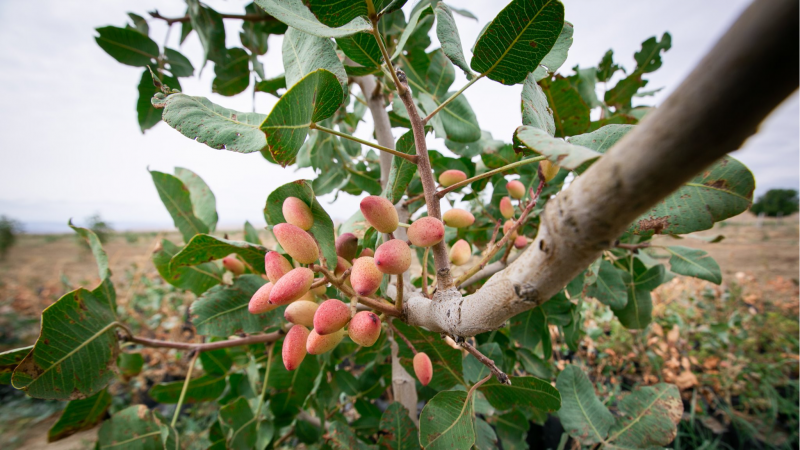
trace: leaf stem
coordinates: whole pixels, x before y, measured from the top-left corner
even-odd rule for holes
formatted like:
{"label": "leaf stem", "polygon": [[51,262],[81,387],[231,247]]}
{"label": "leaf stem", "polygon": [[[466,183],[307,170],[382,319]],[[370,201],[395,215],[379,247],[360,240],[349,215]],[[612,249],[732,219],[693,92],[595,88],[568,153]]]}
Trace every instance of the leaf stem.
{"label": "leaf stem", "polygon": [[484,355],[476,348],[464,340],[459,344],[464,348],[490,370],[501,384],[511,385],[508,375],[498,368],[492,359],[489,358]]}
{"label": "leaf stem", "polygon": [[386,322],[388,323],[388,325],[392,330],[395,333],[401,338],[412,351],[415,356],[418,352],[408,338],[396,328],[393,324],[391,320],[390,320]]}
{"label": "leaf stem", "polygon": [[218,349],[261,343],[269,343],[277,341],[283,335],[283,331],[277,331],[270,333],[251,336],[239,339],[231,339],[222,341],[207,343],[188,343],[158,340],[130,335],[127,340],[147,347],[162,348],[170,348],[188,350],[193,350],[200,352]]}
{"label": "leaf stem", "polygon": [[440,198],[446,194],[460,188],[479,180],[522,166],[547,159],[547,156],[537,156],[512,163],[465,180],[454,184],[446,188],[440,190],[435,194]]}
{"label": "leaf stem", "polygon": [[267,346],[268,356],[266,365],[266,369],[261,392],[258,402],[257,406],[257,410],[255,415],[256,425],[256,436],[258,436],[258,432],[260,427],[260,422],[259,418],[263,407],[264,402],[264,398],[269,378],[271,365],[272,361],[272,356],[274,348],[274,343]]}
{"label": "leaf stem", "polygon": [[313,122],[310,126],[311,129],[316,129],[336,136],[356,142],[393,155],[399,157],[403,158],[414,164],[417,164],[417,156],[406,154],[375,143],[370,142],[338,131],[321,126]]}
{"label": "leaf stem", "polygon": [[439,112],[456,98],[460,95],[468,88],[486,75],[483,73],[469,81],[469,82],[443,102],[435,109],[422,120],[424,126],[431,118]]}
{"label": "leaf stem", "polygon": [[188,389],[188,385],[191,380],[191,376],[197,359],[201,351],[196,351],[193,356],[190,362],[185,380],[172,418],[170,426],[174,428],[176,424],[181,408],[182,404],[184,401],[186,393]]}

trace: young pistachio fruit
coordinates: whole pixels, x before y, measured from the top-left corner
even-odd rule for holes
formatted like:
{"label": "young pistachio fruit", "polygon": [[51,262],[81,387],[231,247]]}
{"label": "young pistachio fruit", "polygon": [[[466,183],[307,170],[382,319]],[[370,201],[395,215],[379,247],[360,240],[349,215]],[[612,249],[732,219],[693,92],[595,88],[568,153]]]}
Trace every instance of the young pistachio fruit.
{"label": "young pistachio fruit", "polygon": [[265,256],[265,264],[266,274],[271,283],[276,283],[284,275],[293,269],[293,267],[289,261],[282,255],[275,251],[269,251]]}
{"label": "young pistachio fruit", "polygon": [[284,316],[287,321],[297,325],[302,325],[306,327],[313,327],[313,321],[315,313],[319,306],[316,302],[305,300],[299,300],[289,304],[284,311]]}
{"label": "young pistachio fruit", "polygon": [[380,335],[381,329],[381,322],[379,317],[372,312],[366,311],[360,311],[352,319],[348,327],[348,333],[351,339],[357,344],[364,347],[370,347],[375,344]]}
{"label": "young pistachio fruit", "polygon": [[368,196],[361,201],[360,206],[361,211],[368,223],[378,231],[382,233],[392,233],[397,229],[399,222],[399,218],[396,210],[394,206],[388,199],[378,196]]}
{"label": "young pistachio fruit", "polygon": [[544,160],[539,162],[539,170],[544,178],[545,182],[549,182],[553,180],[560,170],[560,166],[557,165],[548,160]]}
{"label": "young pistachio fruit", "polygon": [[427,386],[432,379],[433,371],[432,362],[426,353],[422,352],[418,352],[413,359],[413,367],[417,378],[423,386]]}
{"label": "young pistachio fruit", "polygon": [[413,222],[407,231],[407,235],[412,244],[418,247],[429,247],[434,245],[441,241],[444,237],[444,224],[438,219],[428,216],[419,219]]}
{"label": "young pistachio fruit", "polygon": [[521,249],[527,246],[528,242],[526,237],[524,236],[517,236],[514,241],[514,247],[518,249]]}
{"label": "young pistachio fruit", "polygon": [[[515,225],[514,221],[509,219],[504,223],[503,230],[503,234],[505,235],[509,234],[511,228]],[[511,235],[508,240],[515,240],[518,235],[517,230],[515,230]]]}
{"label": "young pistachio fruit", "polygon": [[306,349],[309,354],[316,355],[330,351],[338,345],[344,337],[346,332],[343,328],[337,331],[326,335],[320,335],[314,330],[310,331],[306,344]]}
{"label": "young pistachio fruit", "polygon": [[308,329],[302,325],[294,325],[287,334],[284,340],[282,348],[282,357],[285,368],[290,372],[298,368],[307,354],[307,343],[310,333]]}
{"label": "young pistachio fruit", "polygon": [[501,213],[504,218],[509,219],[514,216],[515,212],[514,206],[513,206],[509,197],[503,197],[500,202],[499,208]]}
{"label": "young pistachio fruit", "polygon": [[465,265],[469,260],[471,256],[471,247],[469,243],[463,239],[459,239],[451,248],[449,256],[450,262],[457,266]]}
{"label": "young pistachio fruit", "polygon": [[253,295],[248,305],[248,311],[252,314],[262,314],[278,307],[278,305],[271,304],[269,301],[270,293],[273,287],[273,282],[268,282],[257,290]]}
{"label": "young pistachio fruit", "polygon": [[358,244],[358,238],[352,233],[344,233],[336,238],[335,245],[336,252],[338,256],[343,258],[348,262],[353,260],[356,256]]}
{"label": "young pistachio fruit", "polygon": [[439,184],[444,187],[448,187],[467,179],[467,175],[463,171],[453,169],[447,170],[441,173],[439,177]]}
{"label": "young pistachio fruit", "polygon": [[526,190],[524,184],[518,180],[513,180],[507,183],[506,188],[509,193],[509,195],[515,199],[519,200],[523,198]]}
{"label": "young pistachio fruit", "polygon": [[273,227],[273,232],[281,247],[294,259],[298,262],[304,264],[310,264],[315,262],[319,257],[319,249],[316,242],[312,236],[304,230],[294,225],[287,223],[281,223]]}
{"label": "young pistachio fruit", "polygon": [[398,239],[391,239],[380,245],[375,252],[374,261],[379,271],[385,274],[391,274],[395,275],[404,273],[410,267],[412,259],[411,249],[406,242]]}
{"label": "young pistachio fruit", "polygon": [[314,279],[314,273],[309,269],[304,267],[300,267],[292,270],[282,277],[273,287],[269,296],[269,303],[276,305],[281,305],[289,303],[299,299],[309,291]]}
{"label": "young pistachio fruit", "polygon": [[383,278],[383,274],[378,268],[374,261],[373,257],[364,256],[355,260],[352,269],[349,279],[353,288],[358,295],[367,296],[376,292],[380,286]]}
{"label": "young pistachio fruit", "polygon": [[343,328],[350,320],[350,307],[338,299],[329,299],[323,302],[316,310],[313,317],[313,326],[316,333],[322,336],[333,333]]}
{"label": "young pistachio fruit", "polygon": [[284,201],[282,207],[282,212],[286,221],[287,222],[307,231],[313,226],[314,220],[311,208],[302,200],[296,197],[287,197]]}
{"label": "young pistachio fruit", "polygon": [[235,254],[231,254],[223,258],[222,261],[223,267],[231,272],[235,275],[240,275],[244,273],[245,267],[243,263],[237,258]]}
{"label": "young pistachio fruit", "polygon": [[374,251],[373,249],[369,248],[364,248],[359,256],[360,257],[373,257],[375,252]]}
{"label": "young pistachio fruit", "polygon": [[339,255],[337,258],[337,265],[334,271],[335,276],[339,277],[348,269],[352,267],[352,265],[349,261]]}
{"label": "young pistachio fruit", "polygon": [[455,228],[462,228],[467,227],[473,224],[475,220],[474,215],[468,211],[462,209],[454,208],[445,212],[442,217],[445,225]]}

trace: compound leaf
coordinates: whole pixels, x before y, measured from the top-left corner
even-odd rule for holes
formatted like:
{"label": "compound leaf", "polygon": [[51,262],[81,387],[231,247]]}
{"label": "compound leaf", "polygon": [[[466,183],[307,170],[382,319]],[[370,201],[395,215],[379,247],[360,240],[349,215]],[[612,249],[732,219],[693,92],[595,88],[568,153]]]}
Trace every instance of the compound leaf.
{"label": "compound leaf", "polygon": [[443,391],[434,396],[424,407],[420,416],[420,444],[427,450],[452,449],[460,449],[467,450],[471,448],[476,438],[473,420],[474,414],[473,403],[466,392],[460,391]]}
{"label": "compound leaf", "polygon": [[562,404],[558,414],[566,432],[585,446],[589,446],[605,440],[609,430],[614,424],[614,417],[597,397],[593,385],[589,379],[579,367],[569,364],[559,375],[557,381],[557,387],[562,397]]}

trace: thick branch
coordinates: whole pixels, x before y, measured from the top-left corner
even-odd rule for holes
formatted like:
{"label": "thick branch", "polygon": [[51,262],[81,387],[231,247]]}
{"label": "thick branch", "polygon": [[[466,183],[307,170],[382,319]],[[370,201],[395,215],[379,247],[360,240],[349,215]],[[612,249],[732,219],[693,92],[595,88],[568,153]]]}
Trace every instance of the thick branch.
{"label": "thick branch", "polygon": [[[798,1],[755,1],[671,96],[567,188],[548,203],[542,215],[538,236],[523,254],[505,270],[495,275],[475,294],[444,304],[433,302],[419,295],[406,300],[407,323],[458,336],[470,336],[500,327],[510,318],[549,299],[611,246],[636,218],[722,156],[736,149],[755,131],[762,120],[798,87]],[[752,82],[765,76],[764,67],[769,67],[769,82],[760,84],[758,89],[751,89]],[[448,316],[455,316],[458,320],[448,321]]]}
{"label": "thick branch", "polygon": [[[418,171],[425,195],[428,216],[441,220],[441,213],[439,199],[435,194],[436,188],[427,148],[424,126],[412,97],[405,73],[398,69],[397,76],[404,89],[399,95],[407,111],[411,123],[415,141]],[[443,291],[451,288],[452,284],[447,249],[443,240],[432,247],[437,274],[438,290]]]}

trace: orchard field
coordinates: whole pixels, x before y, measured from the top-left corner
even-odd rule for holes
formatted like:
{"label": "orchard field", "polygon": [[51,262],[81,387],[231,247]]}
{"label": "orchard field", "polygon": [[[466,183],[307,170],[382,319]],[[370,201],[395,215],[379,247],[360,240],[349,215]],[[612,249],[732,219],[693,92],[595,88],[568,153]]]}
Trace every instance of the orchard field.
{"label": "orchard field", "polygon": [[[745,213],[681,241],[679,245],[706,250],[720,265],[724,280],[721,286],[685,276],[667,281],[654,292],[654,323],[644,335],[621,327],[607,307],[595,302],[584,303],[584,325],[588,331],[577,353],[570,353],[553,328],[553,366],[538,367],[544,378],[567,362],[582,364],[594,378],[600,392],[613,394],[615,389],[664,381],[679,386],[685,410],[673,448],[749,448],[756,444],[768,448],[782,448],[797,442],[798,412],[798,250],[798,218],[764,219],[760,227],[755,216]],[[65,293],[81,285],[95,285],[98,280],[95,260],[73,234],[57,235],[23,235],[0,265],[0,351],[34,344],[42,310]],[[154,331],[153,338],[188,341],[192,336],[190,327],[180,319],[195,295],[178,291],[161,280],[150,259],[154,246],[163,238],[180,240],[177,231],[114,234],[104,246],[117,281],[118,302],[135,321]],[[46,432],[59,417],[63,402],[31,399],[7,386],[0,387],[0,448],[51,449],[92,448],[98,427],[47,446]],[[187,360],[173,350],[146,348],[142,351],[150,369],[131,379],[120,378],[117,388],[129,382],[135,402],[157,406],[147,395],[148,387],[161,382],[185,378]],[[558,448],[561,433],[556,419],[542,417],[527,436],[530,448]],[[241,240],[241,230],[221,230],[214,234]],[[275,243],[267,230],[260,231],[261,238],[270,249]],[[674,238],[658,237],[665,244],[674,244]],[[725,238],[719,242],[708,243],[719,235]]]}

